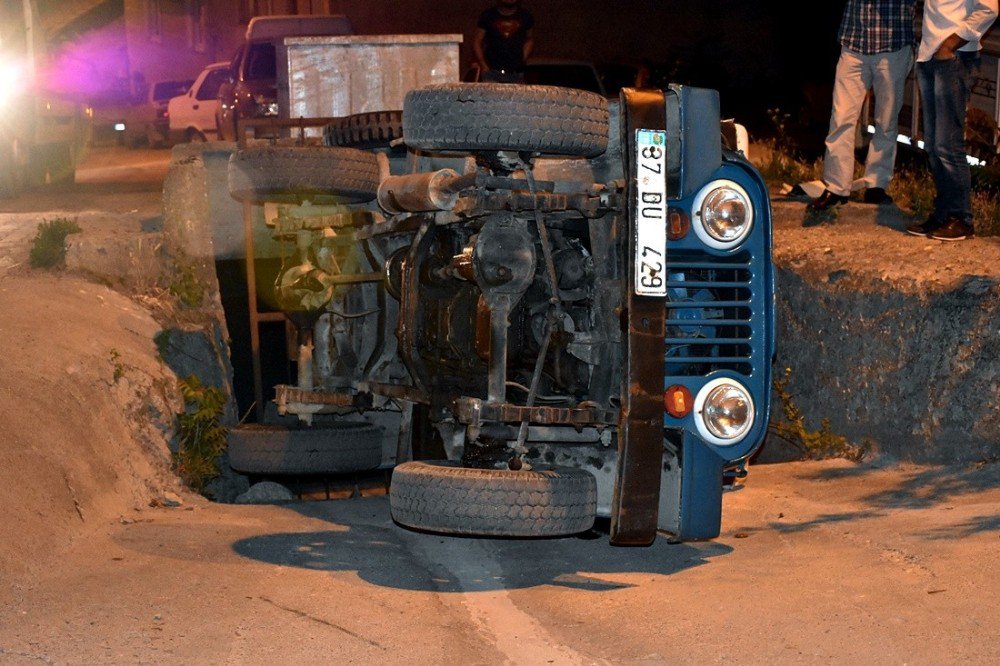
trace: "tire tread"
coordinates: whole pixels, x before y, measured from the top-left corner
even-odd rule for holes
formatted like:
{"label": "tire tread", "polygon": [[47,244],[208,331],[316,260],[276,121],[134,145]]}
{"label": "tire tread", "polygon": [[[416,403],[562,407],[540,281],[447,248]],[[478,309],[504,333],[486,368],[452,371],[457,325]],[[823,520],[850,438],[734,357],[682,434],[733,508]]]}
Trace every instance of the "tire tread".
{"label": "tire tread", "polygon": [[324,139],[327,146],[342,146],[366,149],[388,147],[391,142],[403,136],[402,110],[387,110],[355,114],[338,119],[324,128]]}
{"label": "tire tread", "polygon": [[236,471],[255,474],[299,474],[342,473],[369,470],[380,466],[382,450],[382,427],[369,423],[348,422],[331,427],[295,428],[255,424],[239,426],[230,430],[227,437],[230,465]]}
{"label": "tire tread", "polygon": [[299,201],[317,195],[341,197],[354,202],[370,202],[376,195],[379,183],[379,170],[375,154],[351,148],[316,146],[293,147],[277,146],[246,147],[231,155],[228,174],[230,194],[238,200],[251,203],[261,203],[265,201]]}
{"label": "tire tread", "polygon": [[599,95],[585,91],[547,86],[496,84],[443,84],[411,91],[406,95],[403,113],[403,130],[407,145],[422,150],[506,150],[589,157],[604,153],[608,144],[608,102]]}
{"label": "tire tread", "polygon": [[419,461],[401,464],[395,469],[390,490],[390,503],[393,519],[404,526],[436,532],[471,535],[527,537],[571,535],[585,531],[593,526],[596,509],[596,480],[587,471],[570,468],[556,468],[518,472],[464,468],[452,463]]}

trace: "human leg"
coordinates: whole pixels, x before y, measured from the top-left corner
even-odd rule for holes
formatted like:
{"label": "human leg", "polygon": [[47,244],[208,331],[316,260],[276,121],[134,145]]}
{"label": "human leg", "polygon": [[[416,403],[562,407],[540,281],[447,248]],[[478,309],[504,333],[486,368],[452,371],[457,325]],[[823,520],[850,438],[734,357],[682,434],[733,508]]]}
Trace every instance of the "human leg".
{"label": "human leg", "polygon": [[929,228],[944,218],[941,214],[942,202],[939,183],[943,182],[945,177],[938,150],[937,125],[937,98],[944,93],[937,90],[941,79],[936,75],[937,66],[934,60],[917,63],[916,68],[921,100],[923,138],[924,148],[935,185],[934,209],[928,222]]}
{"label": "human leg", "polygon": [[934,209],[926,220],[922,222],[916,222],[908,226],[906,232],[915,236],[927,236],[940,226],[943,220],[939,212],[939,196],[937,191],[941,166],[940,160],[937,154],[937,139],[936,134],[937,118],[935,103],[935,67],[933,62],[916,62],[915,71],[919,88],[922,113],[922,126],[924,147],[935,184],[935,192]]}
{"label": "human leg", "polygon": [[941,220],[951,215],[966,223],[971,223],[971,174],[967,160],[964,135],[966,109],[969,97],[972,73],[978,62],[977,55],[961,53],[951,60],[932,61],[934,72],[934,152],[938,163],[934,173],[937,190],[936,208]]}
{"label": "human leg", "polygon": [[833,106],[824,159],[824,181],[828,190],[837,196],[848,196],[851,190],[854,168],[854,144],[856,125],[867,90],[861,56],[844,48],[838,61],[833,92]]}
{"label": "human leg", "polygon": [[864,179],[868,188],[886,189],[892,177],[897,147],[898,119],[903,100],[905,83],[912,64],[913,55],[912,48],[906,47],[898,51],[871,56],[870,68],[874,95],[874,132],[867,154]]}

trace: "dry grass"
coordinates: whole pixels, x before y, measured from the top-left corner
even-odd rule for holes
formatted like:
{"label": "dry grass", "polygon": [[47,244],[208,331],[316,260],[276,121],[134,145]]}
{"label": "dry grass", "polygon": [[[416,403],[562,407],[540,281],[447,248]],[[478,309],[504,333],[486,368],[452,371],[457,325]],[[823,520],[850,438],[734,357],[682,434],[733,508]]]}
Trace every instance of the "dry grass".
{"label": "dry grass", "polygon": [[759,142],[751,152],[754,164],[768,183],[773,186],[779,187],[783,184],[794,185],[803,182],[820,179],[822,175],[822,159],[811,162],[803,160],[790,151],[782,147],[777,140],[767,139]]}
{"label": "dry grass", "polygon": [[[770,186],[777,188],[785,184],[793,185],[822,178],[822,159],[810,162],[797,157],[793,152],[782,148],[779,141],[770,139],[759,142],[752,152],[754,157],[753,162]],[[888,189],[897,206],[918,220],[924,220],[930,215],[934,208],[935,188],[931,174],[927,169],[911,168],[896,171]],[[1000,236],[1000,175],[993,172],[990,167],[974,168],[972,202],[975,229],[978,236]],[[857,165],[859,178],[862,167]]]}

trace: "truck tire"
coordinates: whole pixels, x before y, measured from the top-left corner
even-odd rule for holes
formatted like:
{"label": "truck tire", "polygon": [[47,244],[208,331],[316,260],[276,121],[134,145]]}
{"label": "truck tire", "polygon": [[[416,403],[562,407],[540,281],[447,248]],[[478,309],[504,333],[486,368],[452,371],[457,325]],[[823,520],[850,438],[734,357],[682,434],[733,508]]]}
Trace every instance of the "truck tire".
{"label": "truck tire", "polygon": [[326,145],[350,147],[362,149],[389,148],[389,143],[403,136],[402,110],[390,110],[355,114],[341,118],[324,127],[324,138]]}
{"label": "truck tire", "polygon": [[375,469],[381,464],[383,427],[365,422],[344,421],[311,427],[293,428],[280,426],[255,424],[239,426],[230,430],[227,437],[230,466],[238,472],[261,475],[326,474],[354,472]]}
{"label": "truck tire", "polygon": [[231,155],[229,166],[229,190],[234,198],[243,202],[259,204],[267,201],[297,203],[307,200],[337,199],[346,203],[368,202],[375,198],[379,182],[379,171],[375,155],[351,148],[315,146],[297,147],[266,146],[245,148]]}
{"label": "truck tire", "polygon": [[392,517],[397,523],[406,527],[442,533],[489,536],[526,537],[549,537],[576,534],[590,529],[594,523],[597,499],[596,480],[589,472],[572,468],[554,468],[517,471],[469,468],[447,461],[414,461],[396,465],[390,488],[390,504]]}
{"label": "truck tire", "polygon": [[482,83],[455,83],[437,85],[411,91],[405,96],[403,116],[404,134],[407,145],[420,150],[496,151],[501,150],[587,157],[599,155],[606,150],[608,142],[608,102],[598,94],[579,90],[547,86]]}

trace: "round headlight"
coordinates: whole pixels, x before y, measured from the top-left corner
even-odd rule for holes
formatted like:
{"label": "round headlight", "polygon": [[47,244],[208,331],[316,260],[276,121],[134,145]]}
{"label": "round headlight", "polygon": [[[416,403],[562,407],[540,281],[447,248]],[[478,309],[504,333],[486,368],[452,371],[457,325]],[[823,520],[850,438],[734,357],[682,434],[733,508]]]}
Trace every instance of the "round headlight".
{"label": "round headlight", "polygon": [[710,382],[701,389],[695,399],[694,408],[698,417],[695,421],[697,429],[704,439],[718,445],[728,445],[737,443],[748,433],[754,422],[755,412],[753,401],[745,387],[733,380],[726,378],[720,378]]}
{"label": "round headlight", "polygon": [[749,233],[753,223],[754,211],[747,192],[740,186],[734,182],[726,180],[716,180],[704,187],[695,198],[694,206],[696,215],[700,224],[695,225],[696,232],[703,242],[713,248],[724,249],[732,247],[744,240]]}

